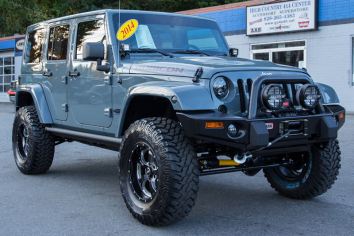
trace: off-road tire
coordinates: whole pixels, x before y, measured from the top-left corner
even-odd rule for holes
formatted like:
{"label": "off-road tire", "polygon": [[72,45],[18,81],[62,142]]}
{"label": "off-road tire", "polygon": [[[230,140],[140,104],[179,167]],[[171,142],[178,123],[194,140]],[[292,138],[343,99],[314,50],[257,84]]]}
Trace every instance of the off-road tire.
{"label": "off-road tire", "polygon": [[[167,225],[182,219],[188,215],[195,204],[198,190],[199,174],[199,166],[196,153],[193,147],[178,123],[172,120],[164,118],[146,118],[137,121],[130,125],[124,135],[118,156],[119,162],[120,185],[122,194],[127,207],[133,216],[143,224],[147,225],[158,226]],[[154,196],[147,203],[134,192],[134,185],[130,181],[134,178],[134,174],[130,176],[130,168],[135,165],[132,156],[135,149],[133,149],[141,144],[148,146],[153,154],[156,161],[156,191]]]}
{"label": "off-road tire", "polygon": [[335,139],[323,144],[314,145],[308,153],[308,165],[309,167],[304,174],[295,179],[291,180],[284,178],[277,169],[277,167],[264,169],[264,174],[271,186],[273,188],[281,194],[287,197],[297,199],[309,199],[325,193],[334,183],[339,173],[341,157],[341,153],[338,141],[339,140]]}
{"label": "off-road tire", "polygon": [[[46,172],[52,164],[55,148],[55,140],[53,136],[45,130],[45,124],[40,123],[35,106],[27,106],[19,109],[16,113],[13,126],[12,135],[12,143],[14,156],[16,164],[19,170],[24,174],[32,175],[33,174],[41,174]],[[23,133],[23,129],[27,129],[26,134],[27,137],[25,142],[27,145],[23,144],[21,137],[21,131]],[[28,146],[25,149],[24,146]]]}

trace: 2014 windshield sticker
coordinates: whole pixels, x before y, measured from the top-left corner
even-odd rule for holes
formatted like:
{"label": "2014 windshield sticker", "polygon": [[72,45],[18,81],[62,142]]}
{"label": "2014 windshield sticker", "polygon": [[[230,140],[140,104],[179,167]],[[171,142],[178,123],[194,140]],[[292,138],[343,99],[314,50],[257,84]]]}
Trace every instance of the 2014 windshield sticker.
{"label": "2014 windshield sticker", "polygon": [[126,21],[119,29],[117,33],[117,39],[121,41],[123,41],[131,37],[136,31],[138,27],[138,21],[134,19],[133,19]]}

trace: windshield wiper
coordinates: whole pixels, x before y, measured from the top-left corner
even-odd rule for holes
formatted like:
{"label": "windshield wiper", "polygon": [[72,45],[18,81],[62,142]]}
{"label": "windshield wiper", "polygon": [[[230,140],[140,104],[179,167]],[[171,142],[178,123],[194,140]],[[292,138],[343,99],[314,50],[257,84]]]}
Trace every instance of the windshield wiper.
{"label": "windshield wiper", "polygon": [[184,51],[179,51],[173,52],[171,53],[184,54],[204,54],[202,55],[210,56],[210,55],[202,51],[198,50],[182,50]]}
{"label": "windshield wiper", "polygon": [[159,53],[165,56],[169,56],[171,58],[175,57],[174,56],[170,54],[159,51],[159,50],[147,48],[142,48],[138,49],[132,49],[128,52],[137,53]]}

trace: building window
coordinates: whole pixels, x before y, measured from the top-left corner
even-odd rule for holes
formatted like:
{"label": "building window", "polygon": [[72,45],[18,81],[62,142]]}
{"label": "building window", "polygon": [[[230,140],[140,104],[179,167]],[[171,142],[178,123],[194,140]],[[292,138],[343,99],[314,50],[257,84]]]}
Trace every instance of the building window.
{"label": "building window", "polygon": [[271,61],[275,63],[285,65],[292,66],[300,68],[306,68],[306,41],[291,41],[289,42],[279,42],[275,43],[257,44],[251,45],[251,59]]}
{"label": "building window", "polygon": [[10,88],[10,83],[15,80],[15,64],[14,57],[0,57],[0,93],[2,93],[7,92]]}

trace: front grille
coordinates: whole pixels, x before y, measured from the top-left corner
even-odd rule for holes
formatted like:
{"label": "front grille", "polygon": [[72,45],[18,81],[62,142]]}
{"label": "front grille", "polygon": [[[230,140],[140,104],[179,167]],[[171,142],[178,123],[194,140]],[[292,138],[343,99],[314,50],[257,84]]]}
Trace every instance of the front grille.
{"label": "front grille", "polygon": [[238,79],[237,82],[238,87],[239,91],[240,100],[241,112],[244,113],[246,112],[246,95],[244,85],[244,83],[242,79]]}

